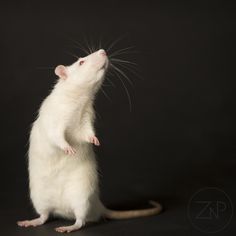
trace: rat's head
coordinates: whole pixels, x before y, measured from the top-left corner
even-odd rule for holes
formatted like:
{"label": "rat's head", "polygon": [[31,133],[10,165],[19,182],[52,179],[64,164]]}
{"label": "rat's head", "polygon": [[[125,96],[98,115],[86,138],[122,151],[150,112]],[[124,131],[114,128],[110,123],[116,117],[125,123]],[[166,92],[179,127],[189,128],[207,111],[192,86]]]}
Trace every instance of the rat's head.
{"label": "rat's head", "polygon": [[94,52],[86,57],[80,58],[70,66],[65,66],[61,65],[57,66],[55,70],[55,74],[61,79],[65,81],[66,82],[75,84],[84,88],[97,88],[102,82],[105,75],[106,69],[107,71],[109,61],[107,56],[105,50],[101,49],[99,50]]}

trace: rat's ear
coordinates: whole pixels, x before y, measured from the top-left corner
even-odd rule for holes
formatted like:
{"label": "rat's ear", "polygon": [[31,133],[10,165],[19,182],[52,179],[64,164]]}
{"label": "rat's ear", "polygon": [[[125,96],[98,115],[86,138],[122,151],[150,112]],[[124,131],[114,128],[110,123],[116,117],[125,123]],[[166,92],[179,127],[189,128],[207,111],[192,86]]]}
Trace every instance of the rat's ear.
{"label": "rat's ear", "polygon": [[55,69],[55,73],[58,77],[62,79],[66,79],[67,77],[67,68],[66,67],[62,65],[58,65]]}

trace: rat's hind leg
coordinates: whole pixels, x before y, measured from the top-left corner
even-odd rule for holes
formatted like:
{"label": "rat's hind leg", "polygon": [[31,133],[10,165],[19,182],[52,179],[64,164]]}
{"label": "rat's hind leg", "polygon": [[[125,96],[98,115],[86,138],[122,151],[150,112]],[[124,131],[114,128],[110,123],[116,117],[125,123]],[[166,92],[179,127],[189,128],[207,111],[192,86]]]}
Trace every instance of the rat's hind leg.
{"label": "rat's hind leg", "polygon": [[49,214],[47,213],[42,213],[44,214],[39,214],[41,215],[37,218],[31,220],[19,221],[17,222],[18,226],[23,227],[28,227],[32,226],[34,227],[42,225],[46,222],[49,216]]}
{"label": "rat's hind leg", "polygon": [[87,201],[84,202],[78,205],[74,208],[74,213],[76,221],[75,222],[73,225],[65,226],[63,226],[55,228],[56,231],[62,233],[68,232],[67,233],[79,230],[85,223],[85,221],[88,211],[88,205]]}

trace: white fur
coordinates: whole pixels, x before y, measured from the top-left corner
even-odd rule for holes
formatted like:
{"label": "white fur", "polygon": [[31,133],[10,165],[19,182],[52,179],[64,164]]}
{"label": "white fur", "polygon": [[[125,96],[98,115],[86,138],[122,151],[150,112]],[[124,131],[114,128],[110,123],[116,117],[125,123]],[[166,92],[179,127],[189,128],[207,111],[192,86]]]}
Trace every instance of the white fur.
{"label": "white fur", "polygon": [[[102,82],[108,61],[106,56],[99,55],[99,51],[82,59],[86,62],[80,66],[79,64],[80,59],[72,65],[66,68],[67,78],[60,79],[49,96],[44,101],[40,109],[38,118],[33,125],[30,137],[29,160],[29,170],[30,196],[33,204],[38,214],[43,215],[52,213],[70,219],[75,219],[82,225],[88,221],[94,221],[100,218],[103,213],[104,208],[99,199],[99,194],[97,168],[95,157],[92,145],[89,141],[91,137],[95,136],[93,125],[95,116],[94,117],[93,101],[96,93]],[[66,155],[64,151],[69,145],[77,152],[73,155]]]}

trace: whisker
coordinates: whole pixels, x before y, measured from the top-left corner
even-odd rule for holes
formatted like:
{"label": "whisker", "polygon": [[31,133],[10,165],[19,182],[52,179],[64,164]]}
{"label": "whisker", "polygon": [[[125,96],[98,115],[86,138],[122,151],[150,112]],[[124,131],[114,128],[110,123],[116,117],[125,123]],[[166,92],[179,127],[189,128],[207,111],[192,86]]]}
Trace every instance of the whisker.
{"label": "whisker", "polygon": [[119,73],[125,77],[132,86],[133,86],[133,83],[125,73],[120,69],[116,66],[112,64],[110,65]]}
{"label": "whisker", "polygon": [[118,51],[113,52],[110,56],[111,57],[115,55],[120,52],[127,51],[130,49],[133,49],[134,47],[135,46],[132,46],[125,48],[117,50]]}
{"label": "whisker", "polygon": [[92,53],[96,51],[94,43],[91,37],[90,37],[89,41],[91,46],[92,52]]}
{"label": "whisker", "polygon": [[76,48],[80,49],[88,55],[89,54],[88,50],[85,49],[87,48],[83,47],[84,46],[77,41],[71,38],[69,38],[72,42],[76,44]]}
{"label": "whisker", "polygon": [[133,64],[131,65],[136,65],[138,64],[130,61],[117,58],[111,58],[110,61],[113,61],[122,63]]}
{"label": "whisker", "polygon": [[102,47],[102,36],[100,36],[99,39],[99,45],[98,46],[100,50]]}
{"label": "whisker", "polygon": [[116,74],[113,74],[113,70],[111,70],[114,68],[110,67],[111,68],[110,71],[109,69],[107,73],[113,76],[116,76]]}
{"label": "whisker", "polygon": [[112,102],[111,98],[109,97],[103,89],[101,86],[101,90],[107,99],[111,102]]}
{"label": "whisker", "polygon": [[114,83],[112,82],[108,76],[106,76],[106,78],[110,84],[114,87],[116,87]]}
{"label": "whisker", "polygon": [[96,109],[95,112],[95,117],[101,119],[102,117]]}
{"label": "whisker", "polygon": [[120,41],[126,36],[124,35],[121,36],[117,39],[111,43],[111,44],[107,49],[106,51],[108,52]]}
{"label": "whisker", "polygon": [[128,98],[129,106],[129,110],[131,113],[132,107],[131,98],[127,88],[125,85],[125,84],[120,76],[120,74],[118,72],[114,71],[121,82],[124,89]]}
{"label": "whisker", "polygon": [[[114,75],[112,70],[110,70],[106,73],[110,76],[112,77],[110,78],[115,77],[116,77],[116,76],[115,72]],[[111,69],[113,69],[112,67]]]}
{"label": "whisker", "polygon": [[92,52],[92,49],[91,49],[89,44],[87,38],[84,37],[86,36],[83,37],[86,45],[89,51],[88,55],[89,54],[93,53]]}
{"label": "whisker", "polygon": [[119,65],[127,67],[134,70],[138,71],[137,66],[137,64],[132,64],[124,62],[117,61],[113,61],[112,59],[112,63],[116,65],[116,64]]}
{"label": "whisker", "polygon": [[64,51],[65,53],[77,59],[78,61],[79,57],[78,56],[70,52],[66,51]]}
{"label": "whisker", "polygon": [[125,51],[118,53],[114,55],[112,55],[112,57],[110,56],[111,59],[113,56],[118,56],[128,54],[137,54],[140,52],[138,51]]}
{"label": "whisker", "polygon": [[105,82],[100,86],[107,87],[111,87],[111,85],[109,84],[105,84]]}
{"label": "whisker", "polygon": [[144,79],[138,74],[138,71],[136,67],[132,67],[130,66],[132,65],[123,63],[121,64],[122,63],[118,64],[120,63],[116,63],[122,67],[127,69],[128,70],[140,79]]}

